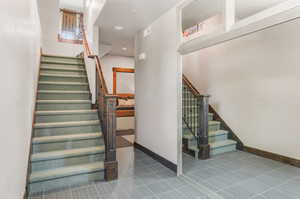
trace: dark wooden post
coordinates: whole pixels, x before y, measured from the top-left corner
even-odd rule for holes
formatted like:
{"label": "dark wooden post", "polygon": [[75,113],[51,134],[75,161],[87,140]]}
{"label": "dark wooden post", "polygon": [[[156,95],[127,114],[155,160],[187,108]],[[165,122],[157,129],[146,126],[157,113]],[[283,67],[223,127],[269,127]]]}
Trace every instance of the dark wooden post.
{"label": "dark wooden post", "polygon": [[209,128],[208,122],[209,104],[209,95],[201,95],[199,96],[200,100],[198,100],[199,106],[199,119],[198,138],[198,145],[199,151],[198,155],[199,159],[208,159],[210,156],[210,149],[209,142],[208,138],[209,138],[208,132]]}
{"label": "dark wooden post", "polygon": [[104,113],[104,127],[106,147],[105,171],[105,179],[108,181],[114,180],[118,178],[118,163],[116,157],[116,106],[117,100],[116,96],[105,96],[104,98],[105,102]]}

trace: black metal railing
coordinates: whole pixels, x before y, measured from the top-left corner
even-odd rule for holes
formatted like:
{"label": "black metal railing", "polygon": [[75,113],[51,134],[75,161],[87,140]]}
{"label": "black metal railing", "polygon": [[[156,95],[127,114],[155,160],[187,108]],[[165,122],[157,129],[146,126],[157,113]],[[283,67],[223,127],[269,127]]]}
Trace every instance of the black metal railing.
{"label": "black metal railing", "polygon": [[182,108],[183,124],[193,135],[196,140],[199,151],[198,157],[202,159],[206,159],[209,158],[209,144],[208,140],[209,116],[209,95],[201,95],[197,90],[185,76],[183,76],[183,85],[182,104]]}

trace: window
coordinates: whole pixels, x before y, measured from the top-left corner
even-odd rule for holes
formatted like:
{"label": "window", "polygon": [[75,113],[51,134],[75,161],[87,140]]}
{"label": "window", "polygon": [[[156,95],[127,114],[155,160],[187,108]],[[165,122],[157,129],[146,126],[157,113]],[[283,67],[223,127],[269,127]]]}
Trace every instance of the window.
{"label": "window", "polygon": [[82,44],[82,41],[83,37],[81,28],[83,24],[83,14],[81,13],[68,10],[64,9],[61,9],[61,18],[60,23],[61,21],[60,30],[58,36],[58,40],[61,42],[65,42],[78,44]]}

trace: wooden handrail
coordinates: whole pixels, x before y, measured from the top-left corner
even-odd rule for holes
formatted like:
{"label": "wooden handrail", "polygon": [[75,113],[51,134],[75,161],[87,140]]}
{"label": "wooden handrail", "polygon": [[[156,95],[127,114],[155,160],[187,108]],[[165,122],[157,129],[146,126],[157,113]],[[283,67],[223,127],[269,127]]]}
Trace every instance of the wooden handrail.
{"label": "wooden handrail", "polygon": [[96,67],[98,74],[101,79],[103,85],[104,91],[104,92],[106,95],[110,95],[108,92],[107,86],[103,73],[102,68],[100,62],[99,56],[96,55],[95,57],[96,59]]}
{"label": "wooden handrail", "polygon": [[104,136],[105,144],[105,160],[104,164],[105,170],[105,178],[107,181],[114,180],[118,178],[118,163],[116,157],[116,132],[117,100],[117,96],[109,94],[108,91],[104,76],[103,74],[99,56],[92,53],[91,49],[88,43],[84,27],[82,27],[83,39],[84,50],[88,58],[95,59],[96,75],[96,106],[98,110],[99,119],[101,124],[102,131]]}
{"label": "wooden handrail", "polygon": [[109,95],[106,82],[104,77],[101,65],[99,56],[94,54],[93,55],[87,40],[85,31],[84,27],[82,27],[83,35],[83,42],[84,48],[88,57],[91,58],[95,59],[96,65],[96,73],[97,71],[99,78],[100,76],[101,83],[103,86],[105,95]]}
{"label": "wooden handrail", "polygon": [[188,79],[183,73],[182,79],[185,83],[191,90],[192,92],[195,96],[199,96],[201,94],[199,92]]}

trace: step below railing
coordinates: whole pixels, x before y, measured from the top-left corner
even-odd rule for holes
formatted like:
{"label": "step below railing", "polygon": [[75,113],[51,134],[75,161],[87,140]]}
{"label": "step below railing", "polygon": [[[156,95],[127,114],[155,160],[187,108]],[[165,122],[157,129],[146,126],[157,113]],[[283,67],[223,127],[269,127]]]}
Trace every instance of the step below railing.
{"label": "step below railing", "polygon": [[109,94],[102,70],[100,62],[99,56],[92,54],[87,40],[86,35],[84,28],[82,28],[83,34],[83,43],[85,51],[84,52],[87,56],[87,57],[95,60],[96,74],[96,106],[98,110],[99,118],[101,123],[102,131],[105,141],[105,160],[104,164],[105,168],[105,179],[108,181],[113,180],[118,178],[118,163],[116,157],[116,120],[117,100],[117,96]]}
{"label": "step below railing", "polygon": [[195,138],[197,142],[197,146],[199,151],[198,156],[201,159],[208,159],[210,154],[209,137],[208,133],[209,127],[208,123],[209,121],[209,95],[201,95],[193,86],[189,80],[183,75],[183,94],[182,98],[183,98],[182,106],[183,108],[182,113],[184,125],[188,128]]}

